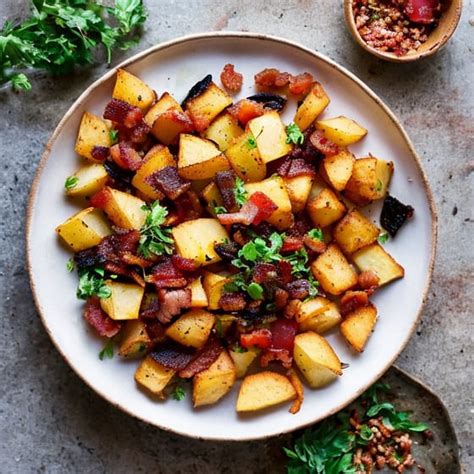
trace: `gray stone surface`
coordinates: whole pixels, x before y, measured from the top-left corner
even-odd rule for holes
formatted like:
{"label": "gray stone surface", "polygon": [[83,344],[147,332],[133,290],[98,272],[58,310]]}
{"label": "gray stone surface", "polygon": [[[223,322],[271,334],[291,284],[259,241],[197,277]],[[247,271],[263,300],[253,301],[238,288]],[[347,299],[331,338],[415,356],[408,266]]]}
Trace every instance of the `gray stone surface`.
{"label": "gray stone surface", "polygon": [[[468,21],[474,16],[471,2],[467,1],[458,31],[447,47],[436,56],[420,63],[403,66],[385,63],[366,54],[353,42],[344,26],[341,4],[335,0],[294,0],[257,2],[253,0],[199,1],[147,0],[150,15],[142,43],[130,55],[150,45],[188,33],[222,29],[255,31],[280,35],[314,48],[342,64],[369,84],[400,117],[422,158],[433,189],[439,213],[439,247],[433,284],[419,329],[398,361],[399,365],[423,380],[439,393],[450,411],[462,449],[462,457],[467,473],[474,472],[472,427],[473,405],[472,241],[473,205],[472,183],[473,91],[473,30]],[[24,268],[24,219],[28,193],[43,147],[58,121],[83,89],[104,72],[105,66],[97,66],[68,78],[52,79],[40,73],[34,76],[32,93],[18,94],[0,89],[0,128],[1,132],[0,185],[0,315],[0,473],[124,472],[271,472],[284,461],[279,457],[278,441],[232,444],[206,443],[168,434],[133,419],[111,407],[81,382],[52,346],[36,314]],[[3,0],[0,4],[0,22],[26,12],[25,1]],[[266,451],[273,453],[273,467],[262,460]]]}

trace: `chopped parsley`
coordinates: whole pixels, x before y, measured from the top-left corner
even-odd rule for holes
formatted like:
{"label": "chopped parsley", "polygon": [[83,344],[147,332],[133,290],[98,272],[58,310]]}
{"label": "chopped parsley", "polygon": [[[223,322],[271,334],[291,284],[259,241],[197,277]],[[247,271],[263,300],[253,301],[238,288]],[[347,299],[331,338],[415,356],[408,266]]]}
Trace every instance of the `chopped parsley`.
{"label": "chopped parsley", "polygon": [[103,348],[99,353],[98,356],[100,360],[103,360],[107,358],[112,359],[114,355],[114,344],[112,340],[113,339],[109,339],[105,346]]}
{"label": "chopped parsley", "polygon": [[74,261],[71,257],[70,259],[68,259],[66,266],[67,271],[70,273],[74,270]]}
{"label": "chopped parsley", "polygon": [[163,226],[168,213],[167,209],[160,205],[159,201],[155,201],[151,206],[143,206],[142,209],[147,212],[147,215],[144,226],[140,230],[141,235],[139,243],[138,251],[144,258],[149,258],[151,254],[160,255],[166,254],[170,255],[173,253],[174,245],[174,241],[172,237],[171,228]]}
{"label": "chopped parsley", "polygon": [[263,298],[263,288],[260,284],[253,282],[247,286],[246,290],[250,297],[255,300],[259,300]]}
{"label": "chopped parsley", "polygon": [[298,125],[292,122],[286,128],[287,137],[286,142],[287,143],[299,144],[300,145],[304,143],[304,136],[300,129]]}
{"label": "chopped parsley", "polygon": [[70,190],[76,187],[79,181],[79,179],[78,177],[73,175],[74,176],[69,176],[66,180],[64,185],[65,189],[69,191]]}
{"label": "chopped parsley", "polygon": [[310,299],[317,296],[319,283],[314,277],[308,265],[309,258],[306,249],[301,249],[291,254],[286,257],[286,261],[291,264],[292,268],[292,274],[298,278],[302,278],[307,279],[310,285],[309,294]]}
{"label": "chopped parsley", "polygon": [[76,294],[78,299],[86,299],[92,296],[97,296],[100,298],[109,298],[111,295],[111,290],[109,286],[107,286],[104,278],[105,274],[105,270],[100,267],[93,267],[79,270],[79,282]]}
{"label": "chopped parsley", "polygon": [[380,244],[385,244],[389,239],[389,234],[386,232],[382,232],[384,233],[380,233],[377,239]]}
{"label": "chopped parsley", "polygon": [[308,235],[311,239],[316,240],[323,242],[324,242],[324,238],[323,231],[319,228],[312,228],[308,233]]}
{"label": "chopped parsley", "polygon": [[186,397],[186,392],[184,387],[180,384],[178,384],[175,388],[172,396],[174,400],[181,401]]}
{"label": "chopped parsley", "polygon": [[252,136],[248,138],[247,143],[247,145],[249,149],[253,149],[257,148],[257,144],[256,139]]}
{"label": "chopped parsley", "polygon": [[109,130],[109,136],[112,143],[115,144],[117,142],[118,138],[118,130],[114,129],[110,129],[112,130]]}
{"label": "chopped parsley", "polygon": [[228,212],[226,208],[223,206],[214,205],[213,208],[213,210],[216,215],[223,214]]}
{"label": "chopped parsley", "polygon": [[247,201],[248,197],[248,193],[245,188],[244,184],[245,184],[243,180],[239,177],[237,177],[235,183],[234,194],[236,202],[239,207],[242,207]]}

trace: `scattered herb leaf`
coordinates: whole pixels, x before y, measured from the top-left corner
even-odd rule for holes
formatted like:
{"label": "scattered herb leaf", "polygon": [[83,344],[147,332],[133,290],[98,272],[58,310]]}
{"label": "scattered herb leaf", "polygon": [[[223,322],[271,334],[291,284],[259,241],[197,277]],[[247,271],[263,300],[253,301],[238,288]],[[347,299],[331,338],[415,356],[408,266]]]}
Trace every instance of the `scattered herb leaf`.
{"label": "scattered herb leaf", "polygon": [[64,186],[66,190],[70,190],[76,187],[79,181],[79,179],[77,176],[71,175],[73,176],[69,176],[66,180]]}
{"label": "scattered herb leaf", "polygon": [[389,239],[389,234],[386,232],[384,232],[380,234],[377,239],[380,244],[385,244]]}
{"label": "scattered herb leaf", "polygon": [[98,356],[100,360],[103,360],[107,358],[112,359],[114,355],[114,344],[112,339],[109,339],[106,344],[101,351],[100,351]]}
{"label": "scattered herb leaf", "polygon": [[239,177],[237,177],[235,182],[235,186],[234,193],[236,202],[238,205],[240,207],[247,202],[248,197],[248,193],[245,188],[244,184],[245,184],[243,180]]}
{"label": "scattered herb leaf", "polygon": [[223,336],[223,331],[222,322],[220,318],[217,318],[216,321],[215,327],[217,336],[220,338],[224,337]]}
{"label": "scattered herb leaf", "polygon": [[100,298],[109,298],[111,295],[111,289],[106,284],[104,279],[105,273],[104,269],[100,267],[96,267],[79,270],[79,282],[76,294],[78,299],[86,299],[92,296],[97,296]]}
{"label": "scattered herb leaf", "polygon": [[68,259],[66,266],[67,271],[70,273],[74,270],[74,262],[73,258],[69,258],[71,259]]}
{"label": "scattered herb leaf", "polygon": [[142,209],[148,213],[144,225],[140,231],[141,235],[139,243],[138,251],[143,257],[148,258],[151,254],[160,255],[166,254],[170,255],[173,253],[174,245],[174,241],[172,237],[171,228],[163,226],[168,213],[167,209],[163,206],[160,205],[159,201],[155,201],[149,206],[143,206]]}
{"label": "scattered herb leaf", "polygon": [[109,135],[110,139],[114,145],[117,142],[118,138],[118,130],[114,129],[110,129],[109,131]]}
{"label": "scattered herb leaf", "polygon": [[287,135],[286,143],[291,143],[298,144],[300,145],[304,143],[304,136],[300,129],[298,125],[292,122],[286,127],[286,131]]}
{"label": "scattered herb leaf", "polygon": [[255,137],[254,139],[253,135],[249,137],[247,141],[247,145],[249,149],[255,149],[257,147],[257,143]]}
{"label": "scattered herb leaf", "polygon": [[175,388],[172,395],[174,400],[181,401],[186,397],[186,392],[184,387],[180,384],[178,384]]}
{"label": "scattered herb leaf", "polygon": [[323,231],[319,228],[312,228],[308,233],[308,235],[311,239],[316,240],[323,242],[324,242],[324,238]]}

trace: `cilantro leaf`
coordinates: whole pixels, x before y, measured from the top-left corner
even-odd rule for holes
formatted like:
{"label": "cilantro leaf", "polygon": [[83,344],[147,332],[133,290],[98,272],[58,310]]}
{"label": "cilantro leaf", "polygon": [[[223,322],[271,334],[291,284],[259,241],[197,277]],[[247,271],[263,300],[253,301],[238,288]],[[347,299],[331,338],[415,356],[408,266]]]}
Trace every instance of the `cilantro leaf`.
{"label": "cilantro leaf", "polygon": [[96,267],[79,270],[79,281],[76,294],[78,299],[86,299],[92,296],[97,296],[100,298],[109,298],[111,295],[111,290],[109,286],[107,286],[104,279],[105,273],[104,269],[100,267]]}
{"label": "cilantro leaf", "polygon": [[174,400],[181,401],[186,397],[186,392],[184,387],[180,384],[178,384],[175,388],[172,395]]}
{"label": "cilantro leaf", "polygon": [[79,181],[79,179],[77,176],[71,175],[73,176],[69,176],[66,180],[64,186],[66,190],[70,190],[76,187]]}
{"label": "cilantro leaf", "polygon": [[223,214],[227,213],[228,212],[226,208],[223,206],[214,205],[213,208],[213,210],[216,215]]}
{"label": "cilantro leaf", "polygon": [[112,339],[109,339],[106,344],[100,352],[99,352],[98,356],[100,360],[104,360],[106,358],[112,359],[114,355],[114,344]]}
{"label": "cilantro leaf", "polygon": [[380,244],[385,244],[389,239],[389,234],[386,232],[384,232],[380,234],[377,239]]}
{"label": "cilantro leaf", "polygon": [[151,254],[160,255],[166,254],[170,255],[173,253],[174,245],[171,228],[163,226],[169,211],[165,207],[160,205],[159,201],[155,201],[149,206],[142,206],[142,209],[147,212],[145,222],[140,231],[141,236],[139,242],[138,253],[148,259]]}
{"label": "cilantro leaf", "polygon": [[28,79],[26,75],[22,73],[16,73],[18,74],[14,74],[10,77],[10,81],[13,89],[18,91],[21,90],[30,91],[32,86]]}
{"label": "cilantro leaf", "polygon": [[118,130],[114,129],[110,129],[109,132],[109,136],[111,141],[115,144],[117,142],[118,138]]}
{"label": "cilantro leaf", "polygon": [[243,206],[247,201],[248,197],[248,193],[245,188],[244,185],[245,184],[243,180],[239,177],[237,177],[235,181],[235,185],[234,192],[235,200],[239,207]]}
{"label": "cilantro leaf", "polygon": [[286,127],[286,131],[287,135],[286,143],[291,143],[298,144],[300,145],[304,143],[304,136],[300,129],[298,125],[292,122]]}
{"label": "cilantro leaf", "polygon": [[319,228],[312,228],[308,233],[308,235],[311,239],[316,240],[323,242],[324,242],[324,236],[323,231]]}

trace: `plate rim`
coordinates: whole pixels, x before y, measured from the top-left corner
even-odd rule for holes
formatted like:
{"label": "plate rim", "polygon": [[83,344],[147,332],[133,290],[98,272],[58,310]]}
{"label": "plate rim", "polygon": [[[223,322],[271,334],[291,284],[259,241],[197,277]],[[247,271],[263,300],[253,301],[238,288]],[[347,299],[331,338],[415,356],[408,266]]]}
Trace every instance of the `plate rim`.
{"label": "plate rim", "polygon": [[[322,53],[307,47],[295,41],[272,35],[251,32],[231,31],[212,32],[212,31],[183,36],[154,45],[126,59],[102,75],[87,87],[72,104],[65,113],[48,139],[36,170],[30,189],[26,211],[25,240],[26,267],[35,307],[42,323],[53,345],[77,376],[95,393],[115,407],[136,419],[163,430],[196,439],[219,441],[248,441],[268,438],[306,427],[326,418],[347,406],[385,373],[394,363],[409,342],[420,320],[432,281],[437,247],[438,227],[438,214],[430,185],[421,160],[404,128],[393,112],[373,90],[354,74]],[[272,42],[295,48],[323,62],[352,81],[378,105],[390,119],[401,135],[407,145],[420,175],[429,206],[431,219],[431,244],[429,266],[421,303],[416,316],[398,351],[371,380],[342,403],[328,411],[323,417],[318,417],[311,421],[302,422],[298,427],[274,431],[271,428],[267,434],[245,436],[236,438],[231,436],[205,436],[192,434],[163,425],[131,412],[126,406],[111,400],[106,392],[99,390],[85,377],[71,360],[66,356],[49,327],[37,294],[32,267],[32,222],[40,180],[54,144],[72,114],[76,111],[95,89],[114,75],[119,68],[124,68],[139,61],[156,52],[193,41],[219,38],[232,39],[244,38]]]}

